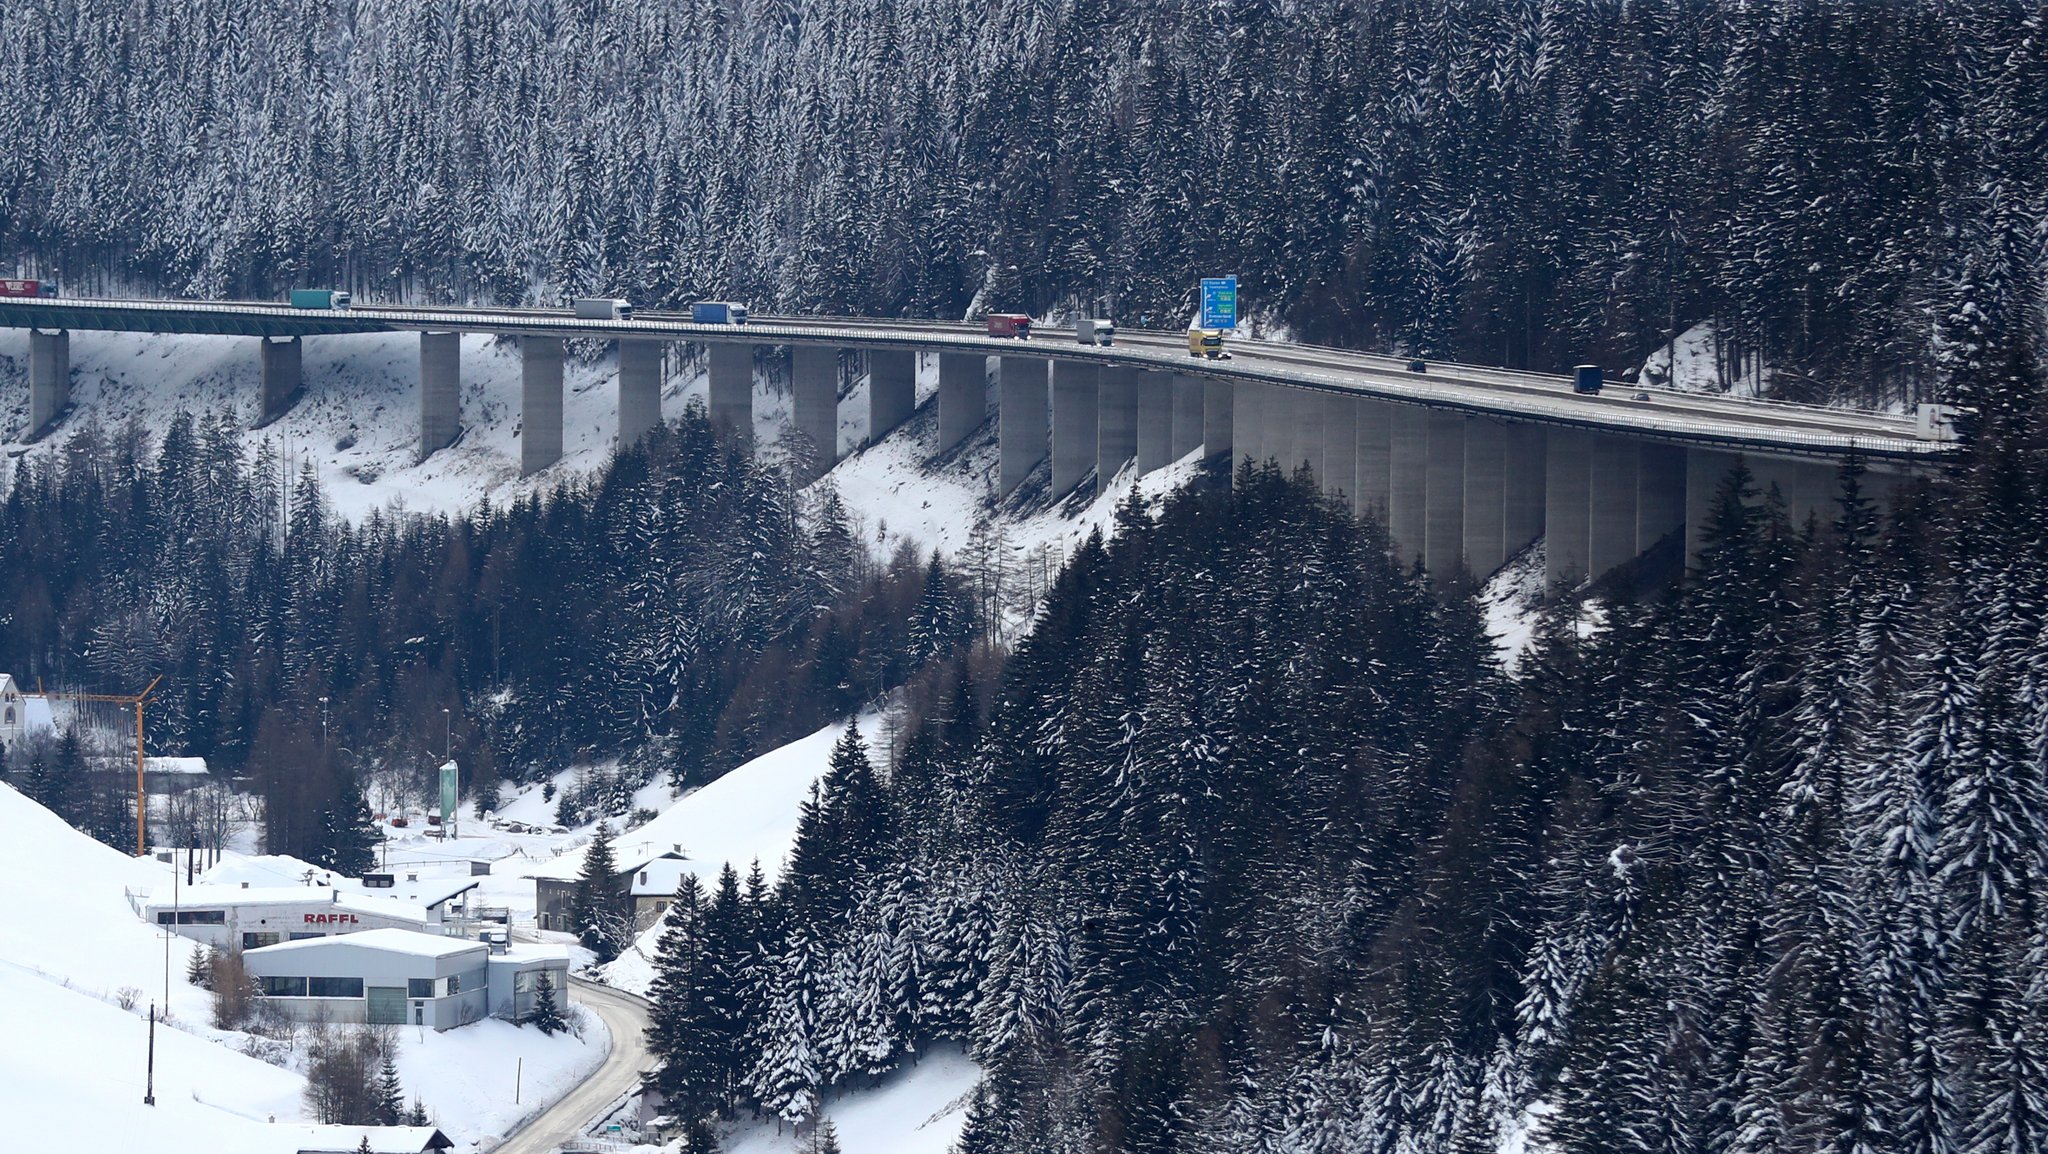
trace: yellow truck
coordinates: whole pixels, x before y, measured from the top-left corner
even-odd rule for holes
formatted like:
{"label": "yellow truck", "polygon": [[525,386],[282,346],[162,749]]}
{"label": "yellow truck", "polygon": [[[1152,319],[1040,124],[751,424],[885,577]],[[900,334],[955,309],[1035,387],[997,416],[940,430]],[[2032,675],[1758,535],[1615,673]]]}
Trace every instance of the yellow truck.
{"label": "yellow truck", "polygon": [[1191,328],[1186,331],[1189,356],[1199,358],[1220,359],[1225,357],[1223,333],[1220,329]]}

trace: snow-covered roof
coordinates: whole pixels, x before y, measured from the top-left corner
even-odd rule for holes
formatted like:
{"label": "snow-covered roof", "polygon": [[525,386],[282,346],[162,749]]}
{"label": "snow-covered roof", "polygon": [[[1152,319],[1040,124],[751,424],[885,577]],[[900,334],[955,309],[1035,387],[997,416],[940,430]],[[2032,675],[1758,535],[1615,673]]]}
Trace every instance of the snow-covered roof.
{"label": "snow-covered roof", "polygon": [[696,865],[678,856],[667,855],[642,864],[635,869],[629,888],[631,896],[668,896],[675,892],[683,874],[696,872]]}
{"label": "snow-covered roof", "polygon": [[390,898],[418,904],[430,910],[480,886],[480,879],[468,877],[458,878],[419,878],[399,873],[390,887],[371,887],[356,879],[342,879],[336,883],[336,888],[346,893],[355,893],[374,898]]}
{"label": "snow-covered roof", "polygon": [[505,962],[520,964],[540,962],[559,961],[566,967],[570,961],[570,952],[567,946],[539,944],[517,943],[508,945],[502,954],[494,954],[491,959],[494,963]]}
{"label": "snow-covered roof", "polygon": [[201,757],[171,756],[145,757],[144,768],[147,773],[174,775],[204,775],[210,773],[206,760]]}
{"label": "snow-covered roof", "polygon": [[255,905],[306,905],[329,906],[339,910],[415,920],[424,923],[427,919],[425,908],[415,903],[392,897],[373,896],[374,892],[353,891],[323,886],[266,886],[195,885],[177,888],[175,895],[168,889],[159,889],[149,894],[145,902],[147,908],[168,909],[175,903],[185,908]]}
{"label": "snow-covered roof", "polygon": [[315,884],[330,885],[343,876],[289,855],[243,855],[230,852],[223,855],[222,860],[200,875],[202,885],[240,886],[243,882],[254,886],[273,887]]}
{"label": "snow-covered roof", "polygon": [[383,928],[348,934],[283,942],[247,951],[250,955],[276,956],[287,951],[304,951],[348,947],[352,948],[367,947],[388,952],[418,957],[441,958],[468,952],[483,952],[488,949],[482,942],[394,928]]}
{"label": "snow-covered roof", "polygon": [[[635,839],[628,842],[623,834],[614,844],[615,859],[620,863],[618,875],[623,876],[630,870],[636,873],[653,862],[668,860],[685,860],[680,843]],[[528,878],[573,881],[580,877],[588,844],[555,857],[523,875]],[[673,891],[673,878],[669,889]]]}

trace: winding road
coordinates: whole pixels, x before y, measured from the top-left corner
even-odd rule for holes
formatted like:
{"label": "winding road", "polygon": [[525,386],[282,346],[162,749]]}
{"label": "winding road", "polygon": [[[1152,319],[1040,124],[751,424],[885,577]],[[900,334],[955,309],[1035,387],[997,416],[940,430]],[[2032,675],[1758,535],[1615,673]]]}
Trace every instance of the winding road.
{"label": "winding road", "polygon": [[602,1019],[613,1040],[606,1061],[554,1105],[537,1116],[495,1148],[495,1154],[554,1154],[562,1145],[578,1137],[653,1065],[645,1040],[648,1004],[637,996],[579,978],[572,978],[572,1001],[590,1009]]}

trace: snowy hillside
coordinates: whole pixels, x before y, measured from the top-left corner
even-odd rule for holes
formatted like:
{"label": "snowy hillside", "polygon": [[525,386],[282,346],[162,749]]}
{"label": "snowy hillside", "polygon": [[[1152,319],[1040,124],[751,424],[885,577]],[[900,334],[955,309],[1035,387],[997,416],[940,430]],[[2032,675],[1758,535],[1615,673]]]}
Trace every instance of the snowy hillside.
{"label": "snowy hillside", "polygon": [[[285,1124],[305,1120],[301,1075],[242,1054],[246,1035],[210,1029],[210,995],[184,980],[193,942],[164,938],[134,914],[126,894],[169,891],[172,870],[152,860],[134,860],[82,834],[6,785],[0,787],[0,944],[0,998],[14,1008],[8,1043],[0,1046],[0,1117],[9,1120],[8,1149],[72,1148],[145,1149],[154,1154],[285,1154],[310,1143],[308,1131]],[[441,1034],[400,1032],[398,1062],[404,1087],[427,1103],[441,1129],[463,1143],[501,1134],[600,1063],[609,1043],[594,1021],[585,1039],[545,1036],[495,1020]],[[143,1106],[148,1005],[164,997],[167,977],[172,1022],[157,1029],[156,1108]],[[513,1103],[514,1077],[523,1078],[522,1103]],[[288,1057],[302,1059],[303,1038]]]}

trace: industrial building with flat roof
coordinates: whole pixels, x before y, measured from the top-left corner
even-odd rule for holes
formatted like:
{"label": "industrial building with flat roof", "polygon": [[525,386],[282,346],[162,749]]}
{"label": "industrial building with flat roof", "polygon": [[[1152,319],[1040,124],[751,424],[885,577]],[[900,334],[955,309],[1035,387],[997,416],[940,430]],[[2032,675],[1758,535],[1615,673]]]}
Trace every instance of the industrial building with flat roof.
{"label": "industrial building with flat roof", "polygon": [[281,943],[379,929],[426,931],[431,924],[428,911],[420,906],[387,898],[374,898],[329,887],[233,887],[206,885],[180,888],[170,901],[143,901],[139,910],[146,921],[208,945],[251,950]]}
{"label": "industrial building with flat roof", "polygon": [[399,929],[376,929],[335,937],[291,941],[250,950],[242,956],[247,971],[268,1004],[294,1020],[381,1025],[418,1025],[442,1031],[493,1016],[519,1022],[531,1014],[540,983],[544,978],[557,993],[558,1005],[566,1005],[569,958],[567,948],[480,942]]}

